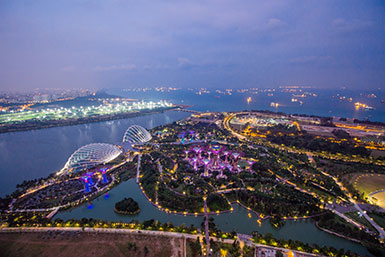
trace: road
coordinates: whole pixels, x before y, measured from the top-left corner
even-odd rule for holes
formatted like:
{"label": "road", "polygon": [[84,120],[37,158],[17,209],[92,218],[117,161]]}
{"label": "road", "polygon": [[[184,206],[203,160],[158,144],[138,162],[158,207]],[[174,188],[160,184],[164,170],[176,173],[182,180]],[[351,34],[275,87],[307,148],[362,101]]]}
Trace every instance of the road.
{"label": "road", "polygon": [[354,205],[357,210],[362,214],[372,226],[376,228],[380,235],[380,237],[383,241],[385,238],[385,232],[378,224],[374,222],[372,218],[367,215],[366,212],[363,211],[358,204],[354,201]]}
{"label": "road", "polygon": [[[340,188],[346,194],[349,199],[350,203],[353,203],[354,207],[379,233],[381,239],[384,240],[385,238],[385,232],[382,227],[381,227],[376,223],[374,222],[372,218],[367,215],[366,212],[361,209],[361,208],[357,203],[351,196],[351,195],[348,191],[337,179],[337,178],[325,172],[320,170],[322,174],[331,178],[335,181],[335,182]],[[334,209],[331,209],[327,207],[325,208],[328,209],[349,222],[361,228],[365,228],[360,224]],[[309,152],[306,153],[308,158],[311,163],[315,163],[311,153]]]}

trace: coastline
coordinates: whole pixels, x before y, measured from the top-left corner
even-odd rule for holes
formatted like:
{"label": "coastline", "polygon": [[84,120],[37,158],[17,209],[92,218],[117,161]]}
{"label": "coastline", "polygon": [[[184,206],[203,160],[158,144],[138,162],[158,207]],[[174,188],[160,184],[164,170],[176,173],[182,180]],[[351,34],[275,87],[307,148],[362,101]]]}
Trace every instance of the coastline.
{"label": "coastline", "polygon": [[180,109],[184,109],[186,106],[174,105],[176,106],[165,108],[160,108],[156,110],[149,110],[137,112],[132,112],[119,114],[111,116],[112,115],[106,115],[95,117],[90,117],[82,119],[69,119],[57,121],[48,121],[44,123],[36,124],[32,122],[28,122],[21,124],[11,125],[13,126],[6,125],[0,126],[0,134],[3,134],[13,132],[19,132],[26,131],[43,129],[57,127],[71,126],[91,123],[95,123],[116,120],[136,117],[143,116],[175,110]]}

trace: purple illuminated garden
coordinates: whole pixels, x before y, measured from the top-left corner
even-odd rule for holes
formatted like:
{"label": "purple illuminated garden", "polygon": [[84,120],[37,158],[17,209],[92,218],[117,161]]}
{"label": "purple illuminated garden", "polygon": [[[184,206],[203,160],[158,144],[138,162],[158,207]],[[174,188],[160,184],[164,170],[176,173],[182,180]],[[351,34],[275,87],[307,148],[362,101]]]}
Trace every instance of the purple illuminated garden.
{"label": "purple illuminated garden", "polygon": [[319,206],[321,202],[309,195],[299,192],[295,189],[279,182],[275,174],[270,171],[276,167],[278,172],[280,171],[276,162],[277,158],[265,146],[244,144],[227,130],[212,124],[197,122],[193,119],[155,128],[152,132],[154,136],[151,146],[141,153],[140,174],[139,183],[142,190],[150,202],[163,211],[170,213],[178,213],[184,215],[203,215],[206,207],[208,213],[214,214],[233,211],[232,204],[236,203],[258,214],[260,220],[269,218],[276,227],[283,225],[282,220],[297,217],[306,217],[320,213]]}

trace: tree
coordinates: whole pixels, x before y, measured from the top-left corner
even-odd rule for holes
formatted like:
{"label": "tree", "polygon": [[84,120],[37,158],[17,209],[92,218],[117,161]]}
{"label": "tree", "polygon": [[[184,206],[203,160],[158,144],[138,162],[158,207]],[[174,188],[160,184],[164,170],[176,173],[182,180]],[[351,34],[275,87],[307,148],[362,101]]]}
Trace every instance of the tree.
{"label": "tree", "polygon": [[275,256],[278,257],[284,257],[283,253],[279,250],[278,251],[277,249],[276,254]]}
{"label": "tree", "polygon": [[144,253],[146,257],[149,252],[148,248],[147,247],[146,245],[144,248]]}

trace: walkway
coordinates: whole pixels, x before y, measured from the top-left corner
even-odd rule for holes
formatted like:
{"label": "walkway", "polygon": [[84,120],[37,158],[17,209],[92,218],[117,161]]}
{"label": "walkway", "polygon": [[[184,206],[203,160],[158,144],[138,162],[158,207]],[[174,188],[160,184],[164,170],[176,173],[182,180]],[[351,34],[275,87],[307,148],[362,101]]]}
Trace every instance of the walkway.
{"label": "walkway", "polygon": [[205,226],[205,230],[206,248],[206,256],[209,256],[210,250],[209,226],[208,222],[209,220],[207,219],[209,219],[207,211],[207,197],[205,196],[203,197],[204,203],[204,208]]}
{"label": "walkway", "polygon": [[[349,203],[353,203],[354,207],[379,233],[381,239],[384,240],[385,238],[385,232],[382,227],[381,227],[376,223],[373,220],[373,219],[366,214],[357,203],[351,196],[351,195],[348,191],[337,179],[337,178],[325,172],[320,170],[322,174],[331,178],[332,178],[342,191],[346,194],[349,199]],[[334,209],[329,208],[331,207],[326,206],[326,209],[328,209],[347,221],[355,225],[360,228],[366,228],[369,232],[369,229],[368,229],[357,222]],[[310,162],[311,162],[315,163],[311,153],[307,151],[307,156]]]}
{"label": "walkway", "polygon": [[138,156],[137,171],[136,179],[136,183],[139,183],[140,167],[141,163],[141,156],[143,155],[139,154]]}
{"label": "walkway", "polygon": [[382,190],[379,190],[369,193],[368,196],[373,196],[375,194],[380,193],[385,191],[385,189],[380,189]]}

